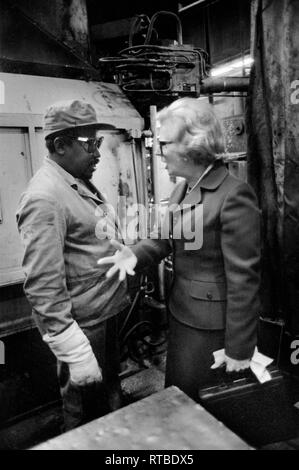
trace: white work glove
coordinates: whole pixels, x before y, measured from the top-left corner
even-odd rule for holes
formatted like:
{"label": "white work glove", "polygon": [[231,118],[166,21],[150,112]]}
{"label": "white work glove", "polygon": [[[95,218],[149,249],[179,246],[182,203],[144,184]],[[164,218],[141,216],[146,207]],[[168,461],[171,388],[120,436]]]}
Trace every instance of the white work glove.
{"label": "white work glove", "polygon": [[75,320],[65,331],[55,336],[44,335],[43,339],[48,345],[59,361],[69,364],[70,379],[73,384],[80,386],[102,381],[102,373],[91,347],[89,340],[78,325]]}
{"label": "white work glove", "polygon": [[75,385],[82,386],[90,384],[96,382],[102,382],[102,375],[101,370],[92,350],[90,356],[85,359],[84,361],[76,363],[69,363],[70,378],[71,382]]}
{"label": "white work glove", "polygon": [[107,271],[106,276],[108,278],[112,277],[119,270],[119,280],[121,281],[125,280],[126,274],[132,275],[136,275],[134,269],[137,263],[137,258],[130,248],[122,244],[115,240],[111,240],[110,243],[117,249],[116,253],[112,256],[102,258],[97,261],[97,264],[100,265],[113,264],[113,266]]}
{"label": "white work glove", "polygon": [[250,359],[242,360],[237,360],[233,359],[226,355],[225,356],[226,368],[226,372],[232,372],[236,371],[237,372],[246,369],[250,367]]}

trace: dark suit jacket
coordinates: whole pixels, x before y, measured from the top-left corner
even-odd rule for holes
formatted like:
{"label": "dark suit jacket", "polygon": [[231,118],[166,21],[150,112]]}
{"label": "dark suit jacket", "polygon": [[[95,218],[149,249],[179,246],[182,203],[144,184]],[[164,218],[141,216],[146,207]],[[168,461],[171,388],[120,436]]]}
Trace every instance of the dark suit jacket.
{"label": "dark suit jacket", "polygon": [[181,322],[195,328],[209,330],[225,330],[225,349],[228,356],[240,360],[249,358],[253,353],[256,342],[256,333],[259,310],[260,260],[260,213],[254,192],[248,184],[232,176],[222,163],[216,163],[214,167],[190,193],[186,196],[186,182],[179,183],[175,188],[169,200],[169,212],[171,221],[169,230],[162,230],[165,239],[148,239],[140,242],[132,248],[138,259],[138,267],[159,261],[172,252],[174,260],[174,278],[169,298],[169,308],[173,315]]}

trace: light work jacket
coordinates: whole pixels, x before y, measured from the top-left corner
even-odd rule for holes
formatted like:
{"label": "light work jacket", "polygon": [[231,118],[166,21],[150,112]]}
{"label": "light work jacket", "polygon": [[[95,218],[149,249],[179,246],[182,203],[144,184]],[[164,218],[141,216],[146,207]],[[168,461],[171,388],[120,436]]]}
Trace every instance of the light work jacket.
{"label": "light work jacket", "polygon": [[117,274],[108,280],[105,275],[108,267],[96,265],[99,258],[113,255],[115,250],[111,245],[109,239],[102,236],[103,231],[111,229],[113,238],[120,238],[115,217],[105,199],[99,192],[95,193],[49,158],[46,158],[44,163],[31,180],[26,191],[22,194],[17,211],[17,221],[24,247],[23,267],[25,274],[24,290],[33,310],[33,315],[42,334],[56,335],[62,332],[76,320],[81,328],[95,325],[115,315],[125,308],[129,302],[126,281],[120,282]]}

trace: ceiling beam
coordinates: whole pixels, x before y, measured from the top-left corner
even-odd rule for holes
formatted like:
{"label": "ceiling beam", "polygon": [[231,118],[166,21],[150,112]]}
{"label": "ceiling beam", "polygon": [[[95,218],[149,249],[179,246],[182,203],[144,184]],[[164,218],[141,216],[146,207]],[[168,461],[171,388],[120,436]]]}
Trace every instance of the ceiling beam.
{"label": "ceiling beam", "polygon": [[134,17],[129,17],[131,18],[126,18],[118,20],[95,25],[91,27],[92,38],[96,41],[101,41],[121,37],[128,36],[130,32],[132,21]]}

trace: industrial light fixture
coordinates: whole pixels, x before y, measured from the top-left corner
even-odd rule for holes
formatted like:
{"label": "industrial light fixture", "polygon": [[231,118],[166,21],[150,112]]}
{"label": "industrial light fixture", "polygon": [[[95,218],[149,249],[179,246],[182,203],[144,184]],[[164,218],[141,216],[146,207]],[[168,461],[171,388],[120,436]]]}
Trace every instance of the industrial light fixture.
{"label": "industrial light fixture", "polygon": [[252,57],[249,55],[247,55],[243,57],[244,58],[234,60],[226,63],[222,65],[215,67],[212,68],[210,73],[211,77],[222,76],[229,74],[235,74],[242,71],[245,68],[250,68],[254,61]]}

